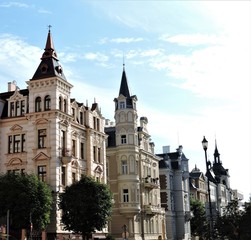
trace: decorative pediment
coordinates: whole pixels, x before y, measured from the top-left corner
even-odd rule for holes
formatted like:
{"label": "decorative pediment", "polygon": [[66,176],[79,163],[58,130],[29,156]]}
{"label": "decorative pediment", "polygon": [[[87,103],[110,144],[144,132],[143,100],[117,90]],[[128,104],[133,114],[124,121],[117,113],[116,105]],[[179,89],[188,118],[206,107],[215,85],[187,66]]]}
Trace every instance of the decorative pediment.
{"label": "decorative pediment", "polygon": [[23,129],[23,127],[19,126],[21,125],[16,124],[14,125],[9,129],[13,132],[22,131]]}
{"label": "decorative pediment", "polygon": [[19,158],[14,158],[10,159],[10,160],[7,164],[7,166],[20,166],[24,165],[24,162]]}
{"label": "decorative pediment", "polygon": [[69,126],[69,122],[66,120],[62,120],[60,123],[60,124],[65,126]]}
{"label": "decorative pediment", "polygon": [[46,119],[44,118],[40,118],[35,121],[35,125],[45,125],[46,123],[46,125],[50,122]]}
{"label": "decorative pediment", "polygon": [[99,166],[97,166],[94,170],[94,172],[99,174],[103,173],[103,171],[101,167]]}
{"label": "decorative pediment", "polygon": [[71,163],[72,167],[78,168],[79,166],[79,164],[77,160],[73,160]]}
{"label": "decorative pediment", "polygon": [[24,99],[24,96],[21,94],[20,93],[18,90],[20,89],[16,88],[15,92],[13,94],[8,100],[9,101],[21,100]]}
{"label": "decorative pediment", "polygon": [[51,158],[45,154],[46,153],[41,152],[33,158],[33,161],[47,161]]}

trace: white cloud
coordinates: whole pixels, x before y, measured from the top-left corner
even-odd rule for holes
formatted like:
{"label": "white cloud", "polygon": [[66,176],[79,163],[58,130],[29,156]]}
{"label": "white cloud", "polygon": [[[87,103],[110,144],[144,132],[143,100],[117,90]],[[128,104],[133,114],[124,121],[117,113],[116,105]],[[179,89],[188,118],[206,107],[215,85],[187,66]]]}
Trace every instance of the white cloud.
{"label": "white cloud", "polygon": [[11,7],[28,8],[29,8],[29,5],[28,5],[24,3],[18,2],[9,2],[7,3],[8,2],[0,4],[0,7],[10,8]]}
{"label": "white cloud", "polygon": [[111,39],[111,42],[120,43],[128,43],[139,42],[143,41],[143,38],[130,38],[126,37],[128,38],[117,38]]}
{"label": "white cloud", "polygon": [[[5,34],[0,35],[0,80],[3,78],[4,82],[9,81],[16,80],[20,88],[19,82],[24,86],[24,81],[28,80],[27,76],[31,78],[33,75],[39,63],[40,58],[43,51],[37,47],[29,45],[21,39],[13,35]],[[6,79],[6,75],[9,79]]]}
{"label": "white cloud", "polygon": [[226,37],[213,35],[197,33],[198,34],[181,34],[173,36],[166,35],[161,35],[159,39],[166,42],[175,43],[182,46],[190,46],[197,45],[195,46],[202,45],[209,45],[207,44],[213,45],[217,44],[222,44],[227,40]]}
{"label": "white cloud", "polygon": [[43,9],[39,9],[38,12],[38,13],[45,14],[52,14],[52,12],[48,10]]}
{"label": "white cloud", "polygon": [[84,56],[85,59],[90,60],[95,60],[99,62],[107,62],[109,59],[110,58],[106,55],[98,52],[94,53],[90,52],[88,54],[87,52]]}

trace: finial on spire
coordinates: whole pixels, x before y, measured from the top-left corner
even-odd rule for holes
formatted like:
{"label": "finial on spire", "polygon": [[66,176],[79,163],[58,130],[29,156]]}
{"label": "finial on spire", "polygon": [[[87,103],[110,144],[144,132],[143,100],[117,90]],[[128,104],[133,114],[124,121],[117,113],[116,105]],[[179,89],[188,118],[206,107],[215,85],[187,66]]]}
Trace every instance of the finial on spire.
{"label": "finial on spire", "polygon": [[51,31],[49,30],[53,27],[50,25],[48,25],[49,32]]}
{"label": "finial on spire", "polygon": [[123,51],[123,70],[125,70],[125,56]]}

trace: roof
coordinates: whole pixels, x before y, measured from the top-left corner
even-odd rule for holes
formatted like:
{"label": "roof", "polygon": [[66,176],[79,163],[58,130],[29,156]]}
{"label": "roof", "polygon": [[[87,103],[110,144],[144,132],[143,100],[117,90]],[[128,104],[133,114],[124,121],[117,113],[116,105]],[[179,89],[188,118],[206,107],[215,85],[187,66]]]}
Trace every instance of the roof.
{"label": "roof", "polygon": [[41,61],[36,71],[31,80],[44,79],[44,78],[55,77],[59,77],[65,80],[66,82],[66,79],[64,75],[63,70],[61,66],[57,57],[56,51],[55,51],[53,42],[50,30],[49,31],[47,37],[46,45],[44,51],[44,52],[41,58]]}
{"label": "roof", "polygon": [[[9,92],[0,93],[0,99],[5,101],[4,107],[2,113],[1,118],[9,117],[8,116],[8,106],[7,99],[8,99],[16,92],[14,91],[7,91]],[[29,94],[29,90],[27,89],[20,89],[22,90],[17,90],[20,94],[24,96],[28,96]]]}
{"label": "roof", "polygon": [[116,137],[115,133],[116,131],[115,127],[105,127],[105,132],[108,136],[108,145],[106,146],[111,147],[115,147],[116,145]]}
{"label": "roof", "polygon": [[121,81],[119,93],[119,95],[123,94],[122,95],[128,98],[130,98],[130,93],[127,81],[127,79],[124,65],[123,64],[123,69]]}

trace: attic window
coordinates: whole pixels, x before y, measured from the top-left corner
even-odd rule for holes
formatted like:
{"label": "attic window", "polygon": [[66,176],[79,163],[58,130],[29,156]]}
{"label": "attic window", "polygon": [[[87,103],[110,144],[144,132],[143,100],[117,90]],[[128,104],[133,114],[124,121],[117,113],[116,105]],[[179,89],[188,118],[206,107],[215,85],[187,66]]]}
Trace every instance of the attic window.
{"label": "attic window", "polygon": [[120,109],[124,109],[125,107],[125,102],[119,102],[119,107]]}
{"label": "attic window", "polygon": [[42,74],[43,73],[46,73],[48,69],[48,66],[45,64],[43,64],[40,69],[41,69]]}

